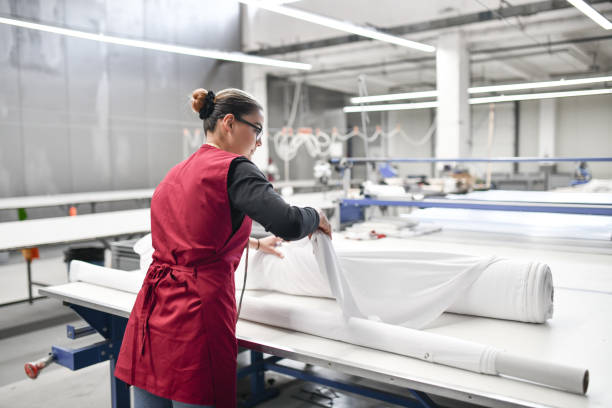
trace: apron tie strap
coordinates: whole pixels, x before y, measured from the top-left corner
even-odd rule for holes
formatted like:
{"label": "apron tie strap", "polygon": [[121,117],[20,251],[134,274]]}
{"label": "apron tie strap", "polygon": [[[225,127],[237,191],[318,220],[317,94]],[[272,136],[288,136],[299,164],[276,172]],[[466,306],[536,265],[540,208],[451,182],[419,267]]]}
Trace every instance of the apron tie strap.
{"label": "apron tie strap", "polygon": [[161,281],[167,276],[169,276],[175,281],[179,281],[172,272],[172,266],[165,264],[157,264],[150,268],[144,282],[147,286],[146,291],[141,310],[141,316],[144,320],[142,328],[140,353],[141,357],[144,353],[146,339],[149,329],[149,319],[157,302],[156,290]]}

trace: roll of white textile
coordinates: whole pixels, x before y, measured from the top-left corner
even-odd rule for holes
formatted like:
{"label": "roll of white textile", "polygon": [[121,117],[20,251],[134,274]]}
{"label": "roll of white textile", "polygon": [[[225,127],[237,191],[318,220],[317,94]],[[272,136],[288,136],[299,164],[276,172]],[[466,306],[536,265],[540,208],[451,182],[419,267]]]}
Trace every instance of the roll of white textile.
{"label": "roll of white textile", "polygon": [[139,270],[131,271],[126,271],[108,268],[76,260],[70,262],[70,274],[69,278],[70,282],[79,281],[105,287],[124,291],[132,293],[138,293],[142,285],[146,273]]}
{"label": "roll of white textile", "polygon": [[140,270],[146,273],[149,267],[152,262],[152,256],[154,252],[154,249],[152,245],[152,237],[151,232],[138,240],[134,243],[133,248],[136,253],[140,256]]}
{"label": "roll of white textile", "polygon": [[553,317],[553,298],[554,292],[551,272],[548,265],[538,262],[523,262],[504,259],[487,267],[480,276],[447,310],[449,312],[535,323],[542,323]]}
{"label": "roll of white textile", "polygon": [[[417,328],[425,326],[445,311],[464,314],[520,321],[541,323],[552,317],[553,307],[553,295],[552,276],[547,265],[535,262],[522,262],[445,253],[406,250],[380,251],[335,251],[328,241],[328,255],[337,258],[349,291],[358,299],[354,303],[362,312],[354,315]],[[334,297],[325,269],[321,270],[313,254],[312,240],[304,239],[299,241],[284,244],[279,250],[285,253],[285,259],[253,251],[249,255],[249,271],[246,288],[269,290],[296,295],[324,297]],[[141,255],[141,271],[146,274],[153,251],[150,233],[137,242],[133,248]],[[236,271],[236,288],[242,288],[244,273],[244,256]]]}
{"label": "roll of white textile", "polygon": [[331,301],[323,307],[308,307],[303,300],[297,305],[279,295],[276,300],[247,295],[242,306],[241,318],[248,320],[380,350],[416,358],[426,361],[486,374],[495,375],[501,374],[584,395],[588,386],[588,370],[510,354],[491,346],[404,327],[358,318],[345,319],[341,311]]}

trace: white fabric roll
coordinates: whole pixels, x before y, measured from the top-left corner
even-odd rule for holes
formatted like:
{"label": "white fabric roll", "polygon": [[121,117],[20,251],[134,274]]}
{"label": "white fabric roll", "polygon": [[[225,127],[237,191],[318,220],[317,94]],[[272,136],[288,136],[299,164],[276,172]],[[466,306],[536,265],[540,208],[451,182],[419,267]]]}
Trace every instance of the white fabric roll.
{"label": "white fabric roll", "polygon": [[133,250],[140,255],[140,270],[146,273],[149,267],[152,262],[152,256],[154,252],[154,249],[152,245],[152,236],[150,232],[134,243]]}
{"label": "white fabric roll", "polygon": [[[271,290],[296,295],[337,298],[348,316],[362,317],[417,328],[424,327],[445,311],[457,313],[527,322],[542,323],[553,316],[553,289],[551,272],[547,265],[536,262],[525,262],[430,251],[417,251],[408,249],[385,251],[357,251],[345,250],[335,251],[330,240],[317,231],[312,238],[284,244],[279,248],[286,258],[250,251],[247,289]],[[141,271],[146,273],[153,251],[150,234],[135,243],[134,250],[141,255]],[[245,253],[235,273],[236,288],[243,287]]]}
{"label": "white fabric roll", "polygon": [[270,298],[246,295],[244,301],[240,318],[340,341],[416,358],[426,361],[490,375],[502,374],[584,395],[588,386],[588,370],[510,354],[491,346],[404,327],[354,317],[346,319],[340,309],[331,302],[323,306],[307,301],[296,302],[279,295]]}
{"label": "white fabric roll", "polygon": [[104,267],[76,260],[70,262],[70,272],[69,279],[71,282],[80,281],[96,285],[128,292],[133,293],[138,293],[141,287],[145,277],[145,273],[139,270],[131,271],[125,271]]}
{"label": "white fabric roll", "polygon": [[465,314],[535,323],[542,323],[553,317],[553,292],[552,275],[548,265],[537,262],[524,262],[508,260],[502,260],[490,265],[480,276],[447,310],[454,313]]}
{"label": "white fabric roll", "polygon": [[267,299],[245,294],[240,318],[244,319],[328,338],[417,358],[423,360],[487,374],[498,374],[495,370],[495,355],[501,351],[490,346],[394,325],[358,318],[345,319],[341,311],[331,302],[325,309],[304,307],[277,299]]}

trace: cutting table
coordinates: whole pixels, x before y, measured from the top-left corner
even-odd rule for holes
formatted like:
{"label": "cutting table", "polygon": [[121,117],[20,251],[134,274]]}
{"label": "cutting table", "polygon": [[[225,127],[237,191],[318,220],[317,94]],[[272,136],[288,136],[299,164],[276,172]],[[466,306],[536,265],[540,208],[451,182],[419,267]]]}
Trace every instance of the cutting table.
{"label": "cutting table", "polygon": [[[612,394],[608,390],[612,377],[612,353],[609,348],[612,337],[612,320],[608,317],[612,308],[612,272],[609,267],[612,253],[609,243],[580,245],[580,241],[554,240],[502,237],[497,234],[446,232],[440,234],[408,239],[384,239],[377,243],[366,241],[347,243],[338,234],[334,239],[337,245],[350,245],[354,249],[382,244],[388,247],[439,248],[444,251],[524,257],[541,260],[551,265],[555,282],[555,316],[546,324],[530,324],[467,316],[445,314],[426,329],[435,333],[488,344],[531,357],[588,368],[590,372],[590,385],[586,397],[507,378],[489,376],[429,363],[411,358],[243,320],[238,323],[237,334],[240,345],[252,350],[252,364],[239,375],[252,374],[253,380],[254,402],[267,398],[274,390],[264,390],[263,371],[272,370],[405,406],[436,406],[427,395],[436,395],[491,407],[612,407]],[[45,294],[63,301],[82,315],[98,315],[107,321],[119,319],[115,326],[121,331],[135,299],[134,294],[77,282],[40,290]],[[341,384],[284,366],[281,358],[308,363],[398,387],[405,391],[399,396],[360,387],[353,384]],[[319,307],[325,299],[297,297],[270,292],[248,291],[245,300],[250,296],[280,297],[287,302],[297,302],[305,307]],[[113,340],[106,331],[105,356],[114,358],[118,349],[117,337]],[[59,361],[75,361],[70,351],[54,349]],[[119,404],[124,404],[125,397],[115,392],[122,389],[113,380],[114,399]],[[261,353],[272,355],[265,360]],[[121,337],[123,332],[112,334]],[[107,344],[113,341],[111,350]]]}
{"label": "cutting table", "polygon": [[95,204],[105,202],[110,202],[136,200],[150,200],[155,189],[135,189],[133,190],[126,190],[106,191],[75,193],[16,197],[0,198],[0,210],[8,210],[22,208],[60,207],[81,204],[90,204],[92,208],[92,212],[95,212]]}
{"label": "cutting table", "polygon": [[[0,252],[33,248],[51,245],[74,243],[96,240],[102,241],[107,246],[106,239],[123,236],[129,236],[148,233],[150,229],[150,209],[145,209],[131,210],[101,213],[40,219],[0,223]],[[27,301],[31,303],[35,298],[32,293],[32,284],[43,286],[45,285],[31,281],[31,259],[26,257],[29,295],[27,299],[1,304],[3,306]]]}

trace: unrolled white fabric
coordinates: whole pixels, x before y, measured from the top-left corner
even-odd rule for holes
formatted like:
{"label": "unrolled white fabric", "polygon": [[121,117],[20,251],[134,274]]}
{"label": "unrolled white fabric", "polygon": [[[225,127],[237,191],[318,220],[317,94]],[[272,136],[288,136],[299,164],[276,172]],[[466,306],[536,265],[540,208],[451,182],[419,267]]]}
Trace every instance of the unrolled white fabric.
{"label": "unrolled white fabric", "polygon": [[[538,262],[527,262],[496,258],[487,258],[458,254],[406,249],[354,251],[346,248],[336,251],[329,239],[317,231],[312,238],[283,244],[279,249],[285,255],[284,259],[252,250],[249,255],[247,289],[271,290],[294,295],[336,298],[347,316],[366,318],[421,329],[445,311],[464,314],[536,323],[543,323],[553,315],[553,293],[552,276],[548,266]],[[153,251],[150,234],[137,242],[133,248],[141,255],[141,271],[146,274]],[[236,288],[243,287],[245,254],[235,273]]]}
{"label": "unrolled white fabric", "polygon": [[[416,328],[422,327],[434,321],[443,311],[527,322],[542,323],[553,316],[553,296],[552,275],[547,265],[541,263],[516,261],[498,258],[485,258],[458,254],[410,250],[364,251],[339,250],[336,254],[330,240],[315,232],[312,242],[307,239],[282,245],[281,250],[285,255],[283,259],[258,252],[250,256],[247,289],[272,290],[288,294],[337,298],[347,316],[360,317]],[[236,286],[241,289],[243,283],[244,263],[236,270]]]}

